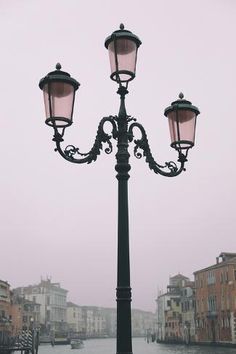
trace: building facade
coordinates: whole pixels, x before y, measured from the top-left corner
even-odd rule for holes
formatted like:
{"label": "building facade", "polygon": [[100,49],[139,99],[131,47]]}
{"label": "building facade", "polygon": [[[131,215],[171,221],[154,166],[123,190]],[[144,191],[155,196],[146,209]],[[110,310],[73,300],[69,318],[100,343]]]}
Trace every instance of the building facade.
{"label": "building facade", "polygon": [[150,312],[136,309],[132,309],[132,336],[140,337],[145,337],[149,334],[151,334],[155,333],[156,318],[155,314]]}
{"label": "building facade", "polygon": [[216,259],[216,264],[195,272],[196,294],[196,337],[198,342],[227,343],[236,343],[236,253],[232,253],[222,252]]}
{"label": "building facade", "polygon": [[84,317],[82,307],[75,304],[71,302],[67,302],[67,320],[69,336],[74,338],[79,337],[77,338],[83,337],[84,339],[86,332]]}
{"label": "building facade", "polygon": [[175,289],[171,289],[170,292],[171,296],[169,302],[169,309],[166,310],[165,315],[165,339],[166,341],[175,342],[180,342],[183,340],[182,329],[182,316],[180,303],[181,299],[181,295],[179,289],[177,288]]}
{"label": "building facade", "polygon": [[40,304],[38,304],[32,301],[28,300],[23,297],[19,296],[18,294],[13,291],[12,294],[11,308],[12,318],[13,330],[14,334],[18,333],[22,330],[34,329],[38,329],[40,326]]}
{"label": "building facade", "polygon": [[[116,309],[112,308],[107,308],[92,306],[79,306],[73,303],[69,302],[67,304],[67,318],[69,333],[70,337],[93,338],[112,337],[116,337]],[[145,311],[134,309],[132,311],[132,336],[147,336],[147,333],[154,333],[155,324],[156,320],[155,314]]]}
{"label": "building facade", "polygon": [[59,335],[67,332],[67,295],[68,291],[62,288],[59,283],[52,283],[50,279],[45,280],[41,280],[39,284],[35,285],[31,285],[26,287],[21,287],[14,290],[18,295],[22,297],[35,303],[40,304],[40,320],[41,332],[48,334],[52,332]]}
{"label": "building facade", "polygon": [[116,337],[117,326],[116,319],[116,309],[114,308],[103,308],[103,315],[105,319],[106,327],[105,332],[108,337]]}
{"label": "building facade", "polygon": [[10,333],[12,330],[12,323],[11,304],[11,297],[10,286],[7,281],[0,280],[0,333]]}
{"label": "building facade", "polygon": [[156,300],[157,304],[157,326],[156,335],[157,341],[178,342],[182,342],[187,343],[195,341],[195,300],[194,283],[190,281],[190,279],[178,273],[176,276],[170,277],[166,293],[160,293]]}
{"label": "building facade", "polygon": [[165,341],[166,335],[166,312],[170,310],[171,306],[171,294],[167,293],[162,294],[161,292],[158,296],[156,301],[157,305],[157,328],[156,337],[158,341]]}
{"label": "building facade", "polygon": [[86,337],[90,338],[94,338],[103,337],[107,335],[106,330],[106,322],[105,317],[103,312],[103,308],[94,306],[82,306],[83,319],[86,336]]}
{"label": "building facade", "polygon": [[183,341],[188,344],[196,341],[195,333],[196,335],[195,326],[195,310],[196,306],[195,301],[195,283],[193,282],[187,282],[185,286],[182,287],[181,292],[181,298],[180,302],[181,302],[182,324],[182,331]]}

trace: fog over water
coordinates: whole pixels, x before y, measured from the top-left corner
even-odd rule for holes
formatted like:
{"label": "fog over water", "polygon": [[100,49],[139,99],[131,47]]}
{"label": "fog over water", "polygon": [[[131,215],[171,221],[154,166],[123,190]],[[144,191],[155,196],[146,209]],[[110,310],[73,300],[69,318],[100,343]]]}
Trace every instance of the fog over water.
{"label": "fog over water", "polygon": [[[164,345],[153,343],[147,344],[143,338],[133,338],[133,354],[194,354],[231,354],[235,353],[235,348],[226,348],[208,347],[173,345]],[[48,345],[40,346],[39,349],[39,354],[65,354],[70,353],[77,354],[75,353],[84,354],[111,354],[116,352],[116,346],[115,339],[100,339],[98,340],[89,340],[85,341],[85,345],[83,349],[79,349],[72,352],[70,346],[56,346],[52,347]]]}
{"label": "fog over water", "polygon": [[151,172],[144,159],[136,159],[133,155],[133,144],[130,149],[132,167],[129,182],[131,283],[133,290],[133,308],[155,311],[155,301],[158,290],[165,290],[170,276],[179,272],[191,278],[194,271],[213,264],[220,252],[236,252],[235,240],[236,226],[235,210],[236,200],[235,186],[236,174],[235,162],[236,141],[235,137],[236,121],[235,116],[236,48],[235,44],[236,22],[236,1],[232,0],[118,0],[85,0],[0,0],[1,76],[1,120],[0,229],[1,243],[0,278],[9,282],[12,288],[37,283],[48,276],[69,291],[67,299],[81,305],[115,307],[117,232],[117,182],[114,171],[116,143],[112,144],[115,151],[109,155],[102,152],[95,163],[88,165],[76,165],[65,161],[54,151],[53,132],[46,124],[42,93],[38,86],[39,80],[55,68],[57,62],[81,84],[76,96],[73,125],[65,132],[65,145],[73,144],[86,152],[92,147],[99,122],[102,117],[117,114],[119,106],[116,83],[111,81],[108,52],[104,45],[105,38],[118,29],[121,22],[143,41],[138,53],[136,78],[130,83],[126,104],[128,113],[144,125],[154,157],[160,163],[177,159],[177,154],[170,146],[168,123],[162,112],[181,93],[202,111],[197,122],[196,145],[189,154],[186,172],[175,178],[165,178]]}

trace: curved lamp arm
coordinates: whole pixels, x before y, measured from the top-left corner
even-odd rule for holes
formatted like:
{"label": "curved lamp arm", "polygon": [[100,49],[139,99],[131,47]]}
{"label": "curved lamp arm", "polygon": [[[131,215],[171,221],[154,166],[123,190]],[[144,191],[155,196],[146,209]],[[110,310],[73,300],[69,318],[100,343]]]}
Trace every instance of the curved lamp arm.
{"label": "curved lamp arm", "polygon": [[[110,154],[113,149],[111,141],[111,137],[116,138],[117,136],[117,128],[115,120],[116,119],[112,116],[102,118],[98,126],[97,134],[95,140],[94,145],[88,153],[81,153],[78,148],[73,145],[69,145],[63,150],[60,143],[64,141],[63,136],[63,132],[61,135],[58,131],[54,126],[54,132],[55,132],[53,140],[56,142],[56,146],[55,151],[58,151],[63,158],[70,162],[81,164],[84,163],[91,163],[92,161],[96,161],[97,157],[100,153],[103,148],[103,143],[107,143],[109,145],[104,149],[105,153]],[[111,123],[112,127],[112,135],[107,134],[104,130],[104,124],[107,122]],[[82,157],[80,158],[76,158],[74,157],[76,154]]]}
{"label": "curved lamp arm", "polygon": [[[133,140],[135,145],[134,150],[134,156],[139,159],[145,156],[145,160],[148,164],[150,169],[156,173],[168,177],[173,177],[179,175],[183,171],[185,171],[184,165],[187,160],[187,152],[186,155],[179,151],[179,156],[178,160],[180,164],[179,168],[176,163],[172,161],[168,162],[165,162],[165,165],[161,165],[156,162],[153,157],[150,148],[146,132],[144,128],[140,123],[135,122],[130,125],[128,132],[129,140],[131,143]],[[141,133],[141,139],[134,140],[134,136],[133,131],[134,128],[138,128]],[[144,151],[142,153],[138,151],[139,149]]]}

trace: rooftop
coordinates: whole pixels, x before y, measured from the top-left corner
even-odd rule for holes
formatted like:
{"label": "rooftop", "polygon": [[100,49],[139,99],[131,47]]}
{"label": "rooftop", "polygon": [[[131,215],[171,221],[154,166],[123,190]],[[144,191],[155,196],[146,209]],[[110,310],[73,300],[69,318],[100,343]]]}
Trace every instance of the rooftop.
{"label": "rooftop", "polygon": [[[228,252],[221,252],[219,256],[217,257],[216,258],[216,263],[212,265],[202,269],[195,271],[194,274],[198,274],[197,273],[209,270],[220,268],[229,264],[236,264],[236,253]],[[221,262],[220,260],[221,257]]]}

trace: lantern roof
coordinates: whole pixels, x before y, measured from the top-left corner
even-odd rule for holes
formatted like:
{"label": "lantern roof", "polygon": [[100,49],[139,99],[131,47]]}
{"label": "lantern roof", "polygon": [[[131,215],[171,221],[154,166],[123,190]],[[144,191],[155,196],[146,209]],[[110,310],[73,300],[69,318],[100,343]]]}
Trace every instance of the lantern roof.
{"label": "lantern roof", "polygon": [[61,71],[61,65],[62,64],[58,63],[56,65],[56,70],[53,71],[48,73],[45,77],[40,80],[39,85],[40,89],[43,89],[44,85],[54,81],[67,83],[72,85],[76,91],[80,85],[79,82],[78,82],[70,76],[70,74],[64,71]]}
{"label": "lantern roof", "polygon": [[140,39],[134,34],[131,31],[127,30],[124,29],[124,25],[122,24],[120,24],[120,29],[115,31],[109,36],[106,38],[105,42],[105,46],[107,49],[109,45],[115,38],[118,39],[128,39],[132,40],[136,43],[137,47],[138,48],[141,44],[142,43]]}
{"label": "lantern roof", "polygon": [[172,111],[176,110],[176,108],[184,110],[188,110],[193,111],[196,115],[200,114],[200,113],[199,109],[195,106],[193,106],[191,102],[185,99],[184,98],[184,94],[181,92],[179,95],[179,99],[171,103],[171,106],[167,107],[164,112],[165,117],[166,116]]}

